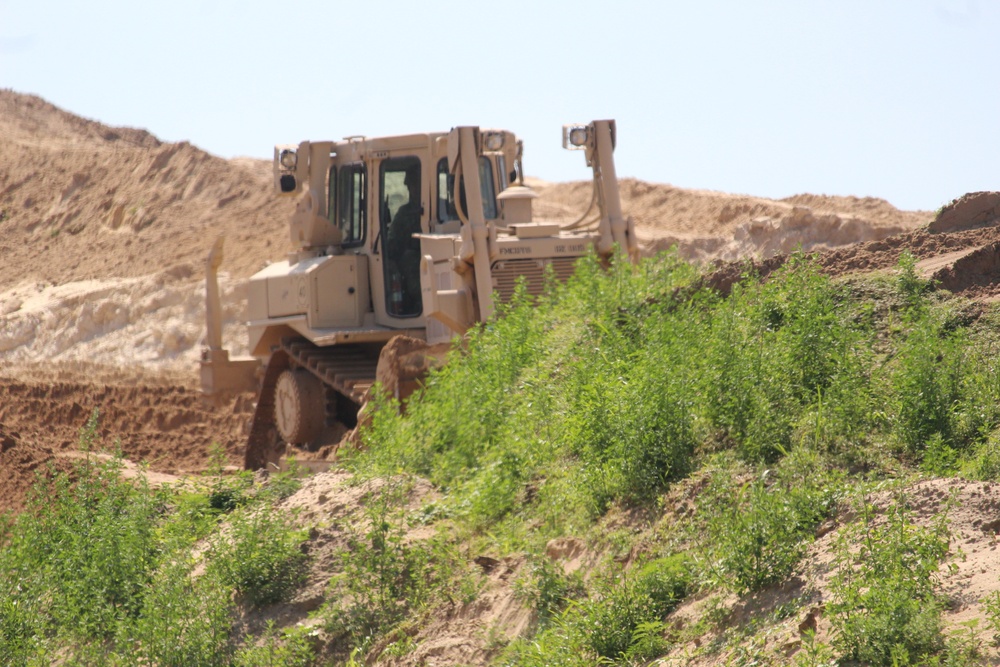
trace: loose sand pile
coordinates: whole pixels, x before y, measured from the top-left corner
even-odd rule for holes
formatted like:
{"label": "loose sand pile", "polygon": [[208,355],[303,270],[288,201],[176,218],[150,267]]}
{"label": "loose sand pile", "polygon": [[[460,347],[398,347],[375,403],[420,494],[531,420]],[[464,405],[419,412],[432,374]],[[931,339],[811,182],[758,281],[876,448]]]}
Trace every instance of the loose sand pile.
{"label": "loose sand pile", "polygon": [[[45,360],[56,365],[69,360],[121,366],[140,366],[145,370],[168,369],[192,372],[199,359],[199,342],[204,334],[205,293],[203,283],[193,280],[191,267],[180,266],[156,274],[133,278],[94,279],[57,285],[41,283],[23,283],[0,294],[0,316],[4,326],[0,344],[0,358],[15,364]],[[246,331],[240,324],[244,319],[245,281],[234,283],[223,278],[220,287],[224,306],[224,340],[234,353],[246,353]]]}
{"label": "loose sand pile", "polygon": [[[900,211],[884,200],[872,198],[819,196],[807,194],[776,200],[702,190],[689,190],[625,179],[620,184],[623,209],[635,222],[639,239],[647,254],[675,247],[682,258],[692,261],[735,260],[746,257],[764,258],[797,250],[820,251],[883,238],[915,229],[931,221],[933,213]],[[561,220],[574,219],[582,213],[590,198],[590,184],[586,182],[559,184],[532,181],[531,186],[542,195],[535,208],[541,216]]]}

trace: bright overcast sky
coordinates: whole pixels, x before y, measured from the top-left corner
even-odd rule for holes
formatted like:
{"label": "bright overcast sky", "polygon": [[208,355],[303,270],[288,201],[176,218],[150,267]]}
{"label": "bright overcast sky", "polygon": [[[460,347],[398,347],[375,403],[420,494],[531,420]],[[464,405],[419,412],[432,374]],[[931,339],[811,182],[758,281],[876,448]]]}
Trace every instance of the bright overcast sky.
{"label": "bright overcast sky", "polygon": [[133,0],[0,0],[0,86],[38,95],[68,111],[108,124],[145,128],[165,141],[187,140],[216,155],[269,157],[274,143],[444,130],[466,124],[512,129],[524,139],[526,173],[556,182],[589,178],[580,155],[560,149],[561,124],[610,117],[618,119],[617,173],[653,182],[778,198],[802,192],[881,197],[904,209],[934,209],[965,192],[1000,188],[1000,0],[729,0],[558,2],[395,1]]}

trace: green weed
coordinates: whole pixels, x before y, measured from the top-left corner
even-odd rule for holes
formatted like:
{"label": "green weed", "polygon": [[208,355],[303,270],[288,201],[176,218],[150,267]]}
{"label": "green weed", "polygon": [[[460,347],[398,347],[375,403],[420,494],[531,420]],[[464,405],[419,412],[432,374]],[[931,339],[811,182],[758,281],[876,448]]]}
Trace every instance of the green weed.
{"label": "green weed", "polygon": [[986,618],[987,624],[992,632],[992,638],[994,646],[1000,646],[1000,591],[994,591],[985,597],[981,601],[986,613]]}
{"label": "green weed", "polygon": [[824,473],[822,464],[816,454],[797,449],[775,469],[766,469],[741,484],[737,470],[718,469],[709,487],[699,502],[703,508],[701,520],[695,527],[703,529],[709,567],[715,579],[740,594],[757,591],[781,582],[791,575],[801,559],[817,525],[834,511],[838,496],[836,479]]}
{"label": "green weed", "polygon": [[44,587],[45,593],[41,607],[55,625],[88,638],[107,637],[117,624],[136,616],[141,608],[143,591],[149,582],[157,554],[156,529],[163,506],[163,495],[150,490],[142,477],[134,483],[120,477],[121,459],[106,461],[84,461],[75,466],[73,475],[57,475],[49,485],[36,486],[25,513],[19,519],[14,543],[9,546],[9,560],[5,558],[6,575],[22,581],[24,591]]}
{"label": "green weed", "polygon": [[905,250],[900,254],[897,264],[896,281],[897,289],[910,307],[920,306],[922,302],[922,297],[931,285],[930,281],[920,278],[916,270],[917,259],[909,250]]}
{"label": "green weed", "polygon": [[609,576],[596,583],[589,599],[570,600],[568,606],[556,616],[532,639],[515,641],[501,654],[500,665],[558,665],[633,664],[662,654],[669,645],[664,618],[687,595],[692,579],[690,564],[685,554],[677,554],[655,560],[623,576]]}
{"label": "green weed", "polygon": [[269,502],[263,502],[231,514],[227,530],[213,539],[209,561],[209,570],[254,606],[272,604],[286,599],[304,579],[307,558],[300,548],[307,535],[296,527],[290,518]]}
{"label": "green weed", "polygon": [[546,556],[529,557],[526,576],[515,581],[514,588],[519,598],[531,605],[537,613],[540,626],[544,626],[564,609],[570,601],[583,597],[586,593],[581,576],[566,576],[559,566]]}
{"label": "green weed", "polygon": [[923,317],[914,324],[893,361],[889,378],[893,406],[892,432],[908,454],[921,455],[931,437],[937,434],[946,442],[950,442],[953,432],[953,411],[961,396],[965,341],[960,334],[942,331],[941,322],[932,317]]}
{"label": "green weed", "polygon": [[368,498],[365,507],[365,528],[353,532],[347,548],[340,555],[341,572],[331,581],[328,597],[330,601],[321,612],[329,632],[337,639],[346,638],[349,647],[367,651],[374,639],[392,628],[410,613],[424,606],[435,587],[445,585],[455,572],[454,557],[445,546],[432,544],[409,544],[406,539],[407,521],[401,506],[407,489],[401,482],[388,481]]}
{"label": "green weed", "polygon": [[146,593],[142,612],[134,622],[120,627],[118,644],[128,664],[139,665],[152,664],[181,667],[187,665],[223,666],[229,664],[233,647],[230,635],[233,619],[232,588],[226,586],[215,576],[196,577],[193,573],[195,563],[181,559],[164,561],[150,583]]}
{"label": "green weed", "polygon": [[905,495],[898,493],[882,514],[883,521],[875,522],[875,511],[868,498],[862,498],[858,504],[859,519],[843,531],[837,547],[837,571],[830,584],[834,599],[827,607],[836,632],[834,645],[846,658],[872,664],[912,664],[938,653],[945,648],[941,616],[942,600],[937,591],[938,566],[948,551],[949,540],[946,513],[941,515],[932,527],[922,528],[912,522]]}
{"label": "green weed", "polygon": [[308,630],[301,628],[293,628],[289,631],[279,632],[274,626],[273,622],[269,622],[266,630],[260,641],[245,646],[236,652],[233,661],[233,667],[271,667],[278,665],[289,667],[307,667],[312,664],[314,653],[307,636]]}

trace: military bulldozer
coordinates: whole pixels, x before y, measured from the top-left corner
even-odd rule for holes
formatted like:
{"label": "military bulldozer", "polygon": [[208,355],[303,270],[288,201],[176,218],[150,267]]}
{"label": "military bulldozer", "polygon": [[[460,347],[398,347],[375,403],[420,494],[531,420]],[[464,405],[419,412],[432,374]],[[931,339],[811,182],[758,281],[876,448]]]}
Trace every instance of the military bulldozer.
{"label": "military bulldozer", "polygon": [[617,252],[636,258],[637,244],[632,224],[622,214],[613,156],[616,139],[615,121],[603,120],[563,127],[563,148],[582,150],[593,173],[593,192],[588,210],[575,222],[560,224],[532,219],[533,192],[523,183],[522,144],[512,132],[464,126],[446,132],[375,138],[352,136],[338,142],[327,141],[275,146],[272,179],[278,195],[299,198],[290,223],[291,251],[250,278],[247,307],[250,359],[230,359],[221,342],[221,319],[216,274],[222,259],[222,241],[217,241],[208,260],[207,292],[208,346],[202,351],[202,391],[209,396],[255,386],[258,392],[245,459],[245,468],[256,469],[278,460],[286,443],[310,449],[338,422],[353,428],[360,407],[375,382],[380,353],[390,340],[401,334],[433,345],[445,342],[492,316],[496,303],[510,298],[522,277],[529,293],[539,294],[547,271],[564,280],[572,273],[575,262],[593,246],[601,257]]}

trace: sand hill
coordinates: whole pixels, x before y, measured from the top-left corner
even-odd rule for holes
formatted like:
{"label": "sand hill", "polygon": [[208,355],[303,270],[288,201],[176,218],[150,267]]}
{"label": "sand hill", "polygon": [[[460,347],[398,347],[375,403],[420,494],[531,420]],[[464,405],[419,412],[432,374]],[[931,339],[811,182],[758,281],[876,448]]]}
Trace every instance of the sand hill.
{"label": "sand hill", "polygon": [[[222,160],[187,143],[167,144],[142,130],[109,127],[67,113],[36,97],[0,90],[0,251],[5,259],[0,269],[1,358],[10,361],[78,361],[184,369],[193,367],[202,330],[203,265],[210,244],[219,233],[227,237],[223,287],[228,319],[227,342],[239,352],[244,279],[288,250],[286,222],[294,202],[273,197],[269,162],[251,159]],[[635,221],[646,253],[677,246],[682,257],[702,261],[753,256],[766,257],[801,247],[810,251],[887,237],[929,222],[930,213],[899,211],[883,200],[802,195],[779,201],[625,180],[622,184],[623,208]],[[538,216],[566,220],[581,212],[591,196],[589,182],[551,184],[535,179]]]}

